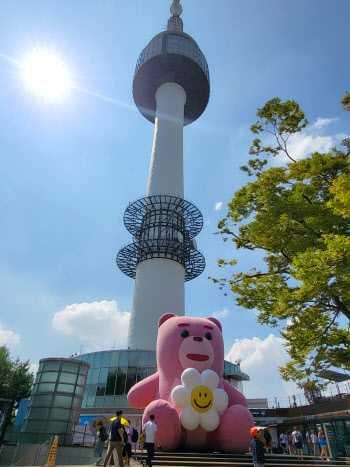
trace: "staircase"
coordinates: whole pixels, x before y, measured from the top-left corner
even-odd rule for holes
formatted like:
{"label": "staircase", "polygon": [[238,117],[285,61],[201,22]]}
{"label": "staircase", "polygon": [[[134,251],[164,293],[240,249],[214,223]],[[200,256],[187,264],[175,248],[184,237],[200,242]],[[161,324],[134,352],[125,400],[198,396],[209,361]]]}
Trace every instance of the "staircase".
{"label": "staircase", "polygon": [[[165,467],[168,466],[202,466],[213,467],[218,466],[247,467],[253,465],[251,455],[247,454],[239,455],[241,454],[202,453],[178,452],[168,453],[157,452],[152,463],[155,466]],[[324,461],[312,456],[304,456],[303,461],[297,459],[297,456],[291,455],[265,455],[265,467],[317,467],[321,466],[333,467],[350,466],[350,458],[341,458],[337,460]],[[146,457],[144,452],[141,460],[145,461]]]}

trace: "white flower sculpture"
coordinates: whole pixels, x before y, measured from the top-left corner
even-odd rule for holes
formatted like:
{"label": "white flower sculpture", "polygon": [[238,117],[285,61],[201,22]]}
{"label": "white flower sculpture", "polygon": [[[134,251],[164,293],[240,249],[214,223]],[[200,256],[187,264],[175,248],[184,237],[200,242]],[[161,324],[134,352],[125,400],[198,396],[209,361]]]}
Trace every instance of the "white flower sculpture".
{"label": "white flower sculpture", "polygon": [[180,420],[183,427],[188,430],[195,430],[199,425],[207,432],[213,431],[219,426],[220,420],[218,413],[224,411],[228,405],[228,394],[222,389],[218,389],[219,383],[219,377],[216,372],[208,369],[200,374],[195,368],[188,368],[182,373],[181,377],[182,385],[175,386],[171,393],[171,398],[175,407],[182,409],[180,416]]}

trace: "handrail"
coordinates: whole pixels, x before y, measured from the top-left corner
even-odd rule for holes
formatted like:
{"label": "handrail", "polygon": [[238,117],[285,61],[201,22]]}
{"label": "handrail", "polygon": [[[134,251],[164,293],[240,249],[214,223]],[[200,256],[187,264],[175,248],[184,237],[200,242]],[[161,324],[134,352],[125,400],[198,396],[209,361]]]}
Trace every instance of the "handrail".
{"label": "handrail", "polygon": [[[47,444],[51,444],[53,439],[53,436],[52,436],[49,438],[43,443],[38,446],[35,447],[27,453],[14,463],[15,458],[17,453],[18,445],[21,443],[17,443],[16,449],[13,457],[12,464],[14,466],[18,465],[21,461],[29,455],[41,448],[45,445]],[[35,466],[35,463],[34,464]]]}

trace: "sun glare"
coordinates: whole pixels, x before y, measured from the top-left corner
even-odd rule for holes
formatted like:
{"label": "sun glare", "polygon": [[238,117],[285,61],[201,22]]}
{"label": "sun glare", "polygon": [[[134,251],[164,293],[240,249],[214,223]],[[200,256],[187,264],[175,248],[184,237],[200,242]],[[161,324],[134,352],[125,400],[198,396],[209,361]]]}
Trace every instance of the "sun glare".
{"label": "sun glare", "polygon": [[71,86],[68,71],[65,65],[54,53],[46,51],[36,51],[29,54],[24,60],[22,65],[23,77],[29,88],[35,93],[46,99],[57,100],[64,97]]}

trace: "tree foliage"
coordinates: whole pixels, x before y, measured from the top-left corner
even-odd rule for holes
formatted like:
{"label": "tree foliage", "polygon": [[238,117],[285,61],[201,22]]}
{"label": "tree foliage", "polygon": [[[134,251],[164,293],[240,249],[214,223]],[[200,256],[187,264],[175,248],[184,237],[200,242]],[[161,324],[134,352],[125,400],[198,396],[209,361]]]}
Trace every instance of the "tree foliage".
{"label": "tree foliage", "polygon": [[[232,240],[236,249],[264,251],[265,270],[252,269],[245,272],[231,272],[230,268],[236,266],[236,260],[218,259],[219,268],[230,269],[230,275],[219,279],[211,279],[222,288],[228,286],[233,293],[235,301],[242,307],[259,311],[257,322],[273,326],[284,325],[280,331],[285,340],[290,360],[280,371],[283,379],[296,381],[300,387],[313,380],[316,373],[323,369],[334,367],[350,369],[349,350],[350,346],[350,174],[349,141],[344,141],[346,152],[335,149],[325,154],[316,152],[306,159],[296,160],[289,151],[287,142],[291,136],[305,128],[308,122],[297,102],[276,98],[267,102],[257,113],[259,120],[250,128],[254,134],[269,135],[267,146],[258,138],[254,139],[250,152],[254,157],[241,169],[253,179],[237,191],[228,205],[227,217],[218,223],[219,231],[225,241]],[[286,165],[268,167],[267,156],[275,156],[285,154],[289,161]]]}
{"label": "tree foliage", "polygon": [[33,374],[29,372],[30,365],[29,361],[21,362],[18,358],[15,360],[11,359],[9,349],[4,345],[0,347],[0,397],[13,400],[18,403],[21,399],[29,396],[30,395],[33,382]]}
{"label": "tree foliage", "polygon": [[341,101],[342,106],[343,104],[343,109],[346,111],[350,111],[350,92],[347,92],[346,94]]}

